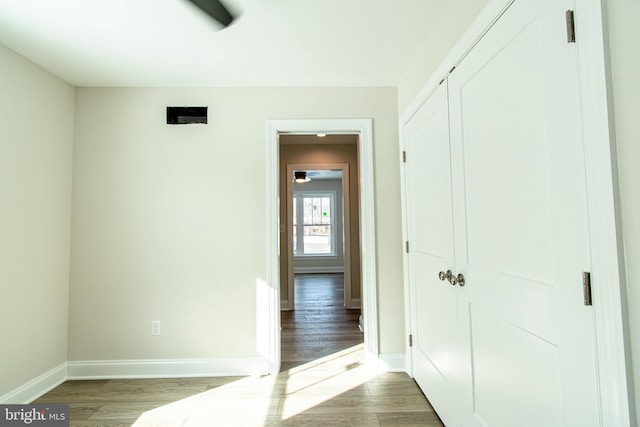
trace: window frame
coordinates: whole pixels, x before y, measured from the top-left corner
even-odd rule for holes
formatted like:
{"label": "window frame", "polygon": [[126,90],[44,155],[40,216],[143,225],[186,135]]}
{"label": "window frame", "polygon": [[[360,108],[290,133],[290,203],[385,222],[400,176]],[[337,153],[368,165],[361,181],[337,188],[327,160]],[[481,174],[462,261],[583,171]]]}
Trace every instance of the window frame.
{"label": "window frame", "polygon": [[[331,259],[338,259],[336,228],[337,227],[336,202],[336,191],[328,190],[296,190],[293,192],[292,203],[293,203],[291,231],[294,243],[293,248],[293,255],[294,259],[310,259],[314,258]],[[316,253],[308,254],[304,253],[304,213],[303,208],[304,198],[323,198],[328,197],[330,201],[329,227],[330,231],[330,253]],[[296,227],[296,232],[292,231],[294,226]],[[294,213],[299,217],[295,218]]]}

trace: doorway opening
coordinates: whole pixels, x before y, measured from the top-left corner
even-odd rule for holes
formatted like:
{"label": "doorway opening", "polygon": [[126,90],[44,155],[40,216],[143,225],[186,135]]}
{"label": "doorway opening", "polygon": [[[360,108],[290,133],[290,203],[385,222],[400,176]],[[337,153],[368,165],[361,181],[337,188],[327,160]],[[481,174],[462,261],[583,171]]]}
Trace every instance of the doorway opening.
{"label": "doorway opening", "polygon": [[[268,191],[268,261],[267,282],[273,295],[269,299],[268,321],[269,325],[269,354],[270,370],[273,374],[279,371],[281,362],[281,305],[285,308],[289,294],[294,295],[290,298],[295,300],[294,285],[291,294],[287,280],[281,280],[288,272],[283,273],[282,265],[289,256],[283,251],[280,243],[286,233],[281,217],[281,202],[293,204],[293,197],[287,197],[281,185],[287,182],[286,171],[281,173],[280,160],[280,140],[294,135],[316,138],[318,133],[324,133],[328,135],[343,135],[352,138],[357,148],[357,159],[358,171],[350,186],[357,185],[357,200],[360,214],[357,220],[359,234],[358,257],[361,261],[360,270],[361,291],[360,302],[362,313],[362,327],[364,335],[365,362],[370,363],[378,360],[377,300],[375,265],[375,231],[373,189],[372,123],[370,119],[325,119],[321,120],[272,120],[267,122],[268,166]],[[318,159],[316,164],[335,164],[333,159]]]}
{"label": "doorway opening", "polygon": [[[359,235],[358,177],[357,134],[318,137],[313,135],[280,135],[280,160],[281,176],[285,177],[280,184],[281,194],[287,194],[281,201],[281,265],[281,347],[282,369],[288,369],[363,343],[363,335],[359,327],[361,293]],[[332,160],[337,163],[318,163]]]}
{"label": "doorway opening", "polygon": [[[280,164],[281,172],[280,193],[285,196],[280,199],[280,252],[281,310],[295,310],[295,275],[301,273],[343,273],[344,281],[343,299],[345,309],[361,308],[361,295],[359,211],[357,177],[358,173],[356,135],[338,135],[334,138],[322,138],[323,143],[312,144],[313,140],[321,138],[294,135],[280,137]],[[343,163],[313,163],[323,159],[329,159]],[[293,178],[304,174],[305,180]]]}

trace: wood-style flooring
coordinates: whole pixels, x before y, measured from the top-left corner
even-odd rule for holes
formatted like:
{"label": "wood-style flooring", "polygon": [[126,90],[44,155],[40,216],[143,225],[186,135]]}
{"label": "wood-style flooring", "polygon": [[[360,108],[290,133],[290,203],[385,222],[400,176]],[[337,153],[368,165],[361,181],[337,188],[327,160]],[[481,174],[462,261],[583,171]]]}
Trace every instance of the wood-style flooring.
{"label": "wood-style flooring", "polygon": [[[413,380],[403,373],[378,372],[364,365],[362,337],[357,327],[358,312],[342,309],[342,293],[336,291],[335,277],[316,277],[303,278],[314,284],[297,289],[297,312],[283,313],[282,347],[283,359],[290,366],[278,374],[266,376],[163,379],[128,379],[67,381],[33,403],[62,403],[70,405],[71,427],[111,427],[134,426],[139,427],[244,426],[443,426]],[[324,296],[338,293],[339,300],[325,300]],[[328,308],[323,315],[321,307]],[[310,297],[307,307],[306,296]]]}
{"label": "wood-style flooring", "polygon": [[344,309],[344,279],[342,274],[300,274],[295,276],[295,311],[283,311],[281,315],[281,371],[354,346],[363,343],[363,335],[358,326],[361,309]]}

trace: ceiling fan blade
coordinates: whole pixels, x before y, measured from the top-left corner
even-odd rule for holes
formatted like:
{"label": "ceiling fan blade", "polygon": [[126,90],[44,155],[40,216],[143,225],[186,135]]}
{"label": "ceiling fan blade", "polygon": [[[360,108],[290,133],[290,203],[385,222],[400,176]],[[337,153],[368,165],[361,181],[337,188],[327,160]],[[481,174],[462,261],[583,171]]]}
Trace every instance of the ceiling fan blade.
{"label": "ceiling fan blade", "polygon": [[234,18],[225,6],[218,0],[188,0],[190,1],[199,8],[220,23],[225,27],[229,25],[234,19]]}

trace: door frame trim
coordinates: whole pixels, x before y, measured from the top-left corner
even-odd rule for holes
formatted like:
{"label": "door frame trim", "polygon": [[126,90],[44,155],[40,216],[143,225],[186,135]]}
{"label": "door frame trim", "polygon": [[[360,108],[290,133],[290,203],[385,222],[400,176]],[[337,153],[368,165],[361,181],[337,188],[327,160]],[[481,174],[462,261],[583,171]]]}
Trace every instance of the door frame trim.
{"label": "door frame trim", "polygon": [[[604,12],[606,0],[597,0],[586,2],[567,2],[568,8],[574,8],[579,19],[575,22],[578,41],[575,45],[577,51],[583,139],[585,158],[592,276],[593,280],[595,328],[602,422],[603,426],[632,426],[633,391],[630,386],[631,362],[629,356],[630,343],[627,332],[628,320],[625,316],[623,295],[626,284],[624,261],[623,238],[618,220],[619,202],[617,191],[617,168],[615,158],[615,144],[612,136],[613,118],[610,91],[610,78],[606,37],[607,23]],[[403,127],[450,73],[515,0],[489,0],[487,5],[399,117],[400,155],[404,149]],[[404,253],[405,323],[408,336],[411,332],[408,293],[407,257]],[[404,170],[401,174],[403,237],[407,241]],[[411,375],[413,371],[408,338],[405,349],[407,370]]]}
{"label": "door frame trim", "polygon": [[361,303],[364,328],[365,363],[377,364],[379,355],[377,291],[375,236],[375,220],[373,154],[373,136],[372,119],[283,119],[281,120],[267,120],[266,132],[267,156],[266,184],[267,208],[267,266],[266,279],[272,295],[268,302],[268,318],[269,326],[268,353],[270,373],[274,374],[279,372],[281,359],[280,308],[280,257],[279,248],[280,231],[279,208],[279,134],[315,134],[319,132],[338,134],[358,134],[358,144],[360,223],[360,246],[362,299]]}

